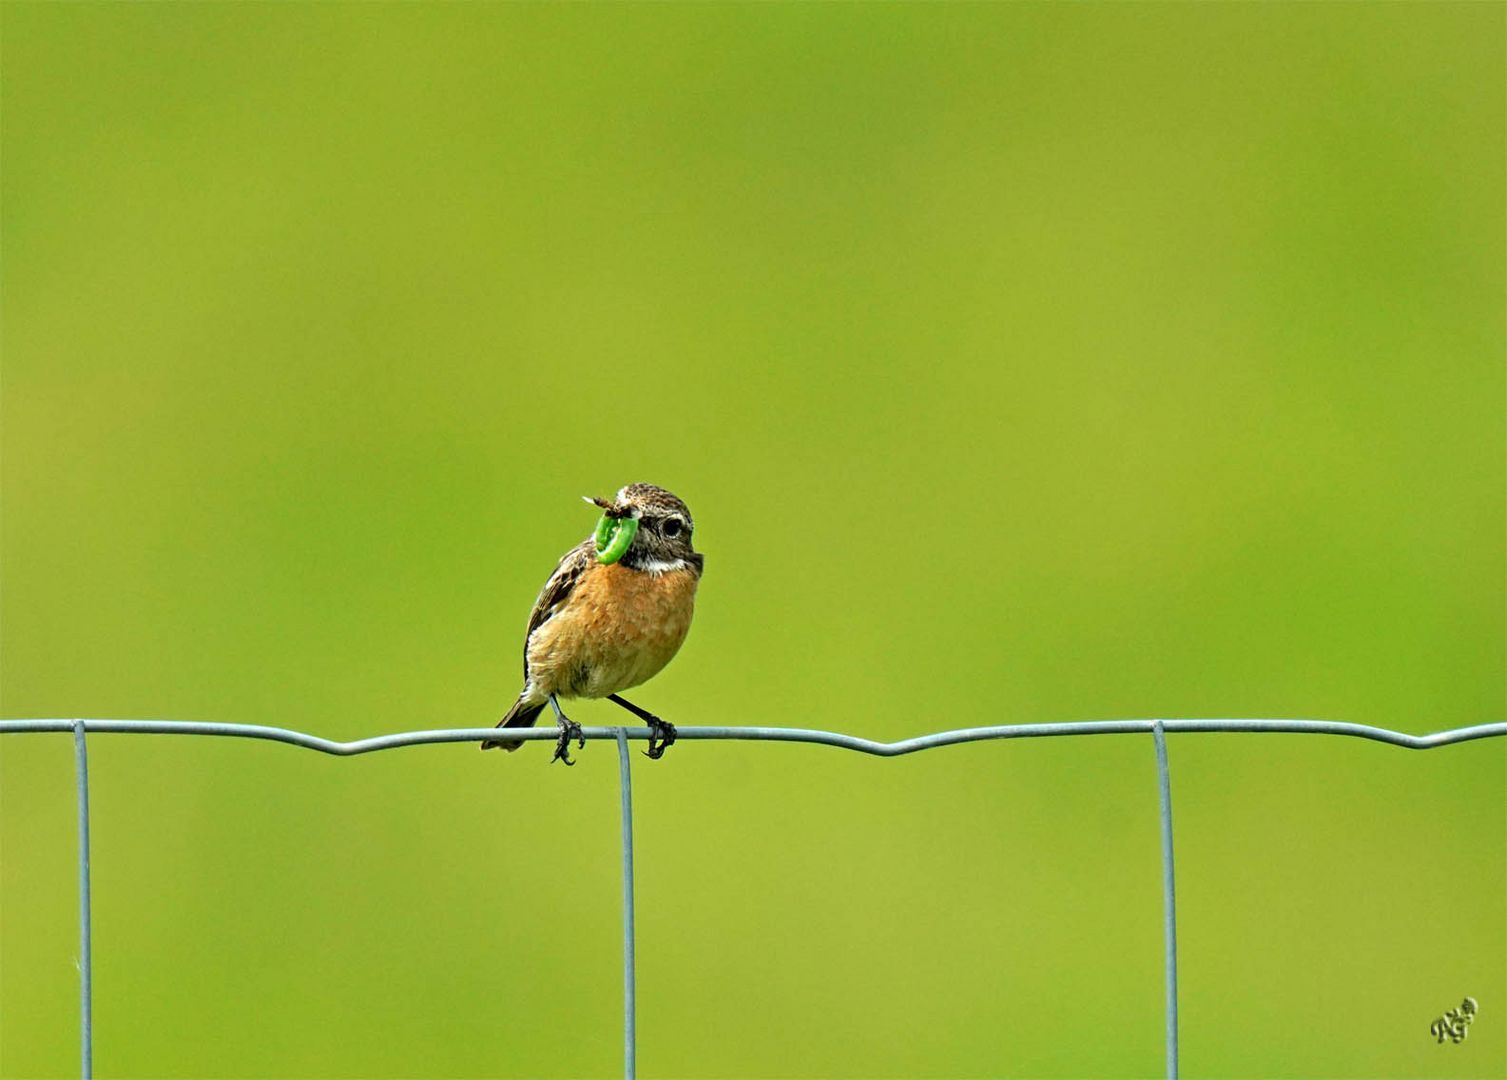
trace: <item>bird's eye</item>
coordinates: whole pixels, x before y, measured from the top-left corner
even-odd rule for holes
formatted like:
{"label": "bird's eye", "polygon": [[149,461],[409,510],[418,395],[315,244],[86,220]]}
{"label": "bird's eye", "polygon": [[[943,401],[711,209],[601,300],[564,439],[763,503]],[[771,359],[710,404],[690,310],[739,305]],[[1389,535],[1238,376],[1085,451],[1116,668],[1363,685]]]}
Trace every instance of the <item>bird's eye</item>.
{"label": "bird's eye", "polygon": [[661,530],[664,536],[671,538],[678,536],[682,531],[684,524],[678,517],[670,517],[664,521]]}

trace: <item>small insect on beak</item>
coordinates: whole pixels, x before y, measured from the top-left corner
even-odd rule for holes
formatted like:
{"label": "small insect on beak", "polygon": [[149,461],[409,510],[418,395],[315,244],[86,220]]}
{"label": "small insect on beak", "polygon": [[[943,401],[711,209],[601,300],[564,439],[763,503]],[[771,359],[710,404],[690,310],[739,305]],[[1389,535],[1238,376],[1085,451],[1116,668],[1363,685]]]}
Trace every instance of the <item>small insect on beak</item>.
{"label": "small insect on beak", "polygon": [[598,506],[605,512],[606,516],[616,518],[626,516],[627,511],[620,509],[615,503],[599,497],[583,496],[583,501]]}

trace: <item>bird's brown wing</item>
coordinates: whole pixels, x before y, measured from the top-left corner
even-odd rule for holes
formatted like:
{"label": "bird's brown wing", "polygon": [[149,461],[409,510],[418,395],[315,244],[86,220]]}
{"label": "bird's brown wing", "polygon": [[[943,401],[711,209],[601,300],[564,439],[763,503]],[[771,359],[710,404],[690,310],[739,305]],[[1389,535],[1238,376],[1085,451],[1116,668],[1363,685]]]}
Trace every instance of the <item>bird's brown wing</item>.
{"label": "bird's brown wing", "polygon": [[525,638],[524,655],[524,673],[525,683],[529,680],[528,661],[528,642],[538,628],[546,622],[565,605],[582,574],[595,558],[593,540],[589,537],[563,557],[541,591],[531,613]]}

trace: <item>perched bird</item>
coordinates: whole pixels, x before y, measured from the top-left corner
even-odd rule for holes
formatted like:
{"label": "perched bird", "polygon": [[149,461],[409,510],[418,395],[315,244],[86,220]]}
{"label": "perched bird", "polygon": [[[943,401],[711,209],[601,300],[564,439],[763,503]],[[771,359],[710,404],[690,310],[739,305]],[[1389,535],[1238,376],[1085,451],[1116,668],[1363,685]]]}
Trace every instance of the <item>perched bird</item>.
{"label": "perched bird", "polygon": [[[564,716],[557,698],[607,698],[645,720],[652,730],[647,756],[658,759],[675,738],[674,727],[619,696],[618,692],[640,685],[655,675],[676,655],[689,629],[704,557],[692,548],[693,519],[684,502],[662,487],[641,483],[624,486],[612,500],[586,498],[604,510],[594,534],[565,554],[541,591],[530,616],[524,648],[524,687],[498,728],[531,727],[546,706],[552,707],[561,727],[553,759],[573,764],[567,751],[571,738],[584,748],[580,726]],[[482,748],[518,749],[523,742],[500,737],[484,741]]]}

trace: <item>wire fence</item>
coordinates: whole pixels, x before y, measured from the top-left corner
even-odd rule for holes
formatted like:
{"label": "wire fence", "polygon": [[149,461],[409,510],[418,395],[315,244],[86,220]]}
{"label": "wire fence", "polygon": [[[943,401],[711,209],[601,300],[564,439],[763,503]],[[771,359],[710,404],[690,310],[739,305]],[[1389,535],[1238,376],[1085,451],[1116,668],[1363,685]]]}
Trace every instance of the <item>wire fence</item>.
{"label": "wire fence", "polygon": [[[1001,739],[1118,734],[1152,734],[1155,754],[1161,841],[1163,892],[1166,1073],[1171,1080],[1178,1076],[1178,1005],[1175,888],[1170,776],[1166,732],[1286,733],[1356,737],[1419,750],[1507,735],[1507,722],[1478,725],[1418,736],[1366,725],[1335,721],[1248,719],[1180,719],[1095,721],[991,726],[944,731],[887,743],[824,730],[762,727],[679,727],[677,741],[723,740],[812,743],[886,757],[970,742]],[[143,720],[23,719],[0,721],[0,734],[69,732],[73,734],[76,768],[80,929],[79,945],[81,1070],[85,1080],[93,1075],[91,904],[87,733],[213,736],[274,741],[343,757],[415,745],[479,742],[495,735],[493,727],[412,731],[342,742],[278,727],[227,723]],[[623,900],[624,1074],[631,1080],[636,1074],[636,1012],[633,837],[630,741],[648,741],[652,732],[646,727],[583,727],[585,740],[615,740],[619,756]],[[509,739],[552,742],[559,735],[555,727],[510,730]]]}

